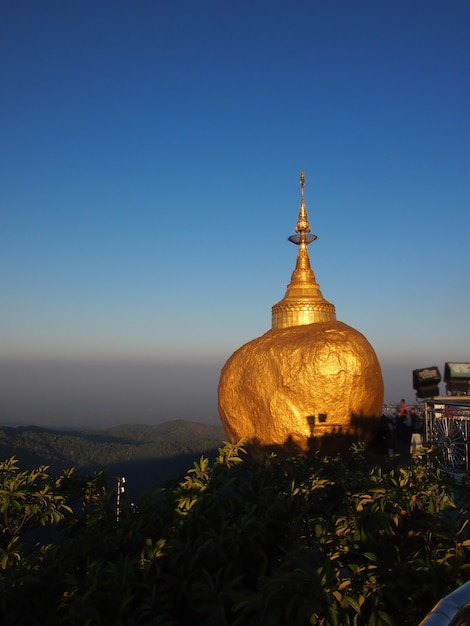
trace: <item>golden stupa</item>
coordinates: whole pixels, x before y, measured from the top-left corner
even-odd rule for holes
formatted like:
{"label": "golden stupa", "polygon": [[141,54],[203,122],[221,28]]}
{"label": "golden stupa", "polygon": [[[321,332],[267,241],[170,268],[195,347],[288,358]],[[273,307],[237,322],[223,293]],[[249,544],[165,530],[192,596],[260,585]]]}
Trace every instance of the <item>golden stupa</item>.
{"label": "golden stupa", "polygon": [[346,451],[354,441],[372,442],[379,425],[383,402],[383,382],[380,364],[371,345],[361,333],[336,319],[335,307],[323,297],[310,264],[307,246],[318,237],[311,234],[304,197],[305,178],[302,170],[300,177],[301,201],[295,232],[289,239],[298,246],[297,262],[284,298],[272,307],[272,329],[238,349],[227,361],[222,370],[218,390],[219,415],[227,435],[235,442],[241,439],[260,446],[303,452],[314,450],[329,454]]}

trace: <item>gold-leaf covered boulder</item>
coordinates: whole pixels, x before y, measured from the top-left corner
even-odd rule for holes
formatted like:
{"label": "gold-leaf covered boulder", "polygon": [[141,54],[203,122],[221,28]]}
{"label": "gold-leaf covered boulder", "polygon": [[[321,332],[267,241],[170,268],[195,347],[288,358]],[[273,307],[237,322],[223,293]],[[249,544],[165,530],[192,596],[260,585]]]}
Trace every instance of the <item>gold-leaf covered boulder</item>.
{"label": "gold-leaf covered boulder", "polygon": [[310,264],[307,246],[318,237],[311,235],[304,198],[304,173],[301,171],[301,201],[295,233],[288,239],[298,246],[297,262],[284,298],[272,307],[272,329],[260,337],[245,344],[229,358],[222,370],[218,390],[220,418],[227,434],[234,442],[243,439],[256,445],[282,449],[289,452],[307,452],[313,450],[328,454],[346,452],[354,441],[370,442],[374,439],[381,419],[383,400],[383,382],[380,364],[371,345],[361,333],[336,319],[335,306],[323,297]]}
{"label": "gold-leaf covered boulder", "polygon": [[301,451],[318,450],[330,454],[346,451],[353,441],[370,441],[374,438],[382,411],[383,395],[383,383],[380,365],[372,346],[360,332],[339,321],[326,321],[300,326],[271,330],[241,347],[228,360],[222,370],[219,386],[219,414],[228,436],[235,441],[243,438],[250,442],[269,447],[279,446]]}

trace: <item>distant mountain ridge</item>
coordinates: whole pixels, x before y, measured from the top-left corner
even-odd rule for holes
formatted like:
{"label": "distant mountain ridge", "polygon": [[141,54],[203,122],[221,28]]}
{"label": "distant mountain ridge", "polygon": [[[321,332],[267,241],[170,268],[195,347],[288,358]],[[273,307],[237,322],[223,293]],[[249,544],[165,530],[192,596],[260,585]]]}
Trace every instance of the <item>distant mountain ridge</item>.
{"label": "distant mountain ridge", "polygon": [[87,430],[80,431],[86,433],[103,433],[104,436],[114,436],[131,441],[146,441],[144,442],[157,441],[162,439],[169,440],[176,440],[187,437],[208,438],[224,436],[224,431],[221,425],[213,425],[187,420],[171,420],[165,422],[151,425],[143,424],[126,424],[109,427],[99,431]]}
{"label": "distant mountain ridge", "polygon": [[23,470],[45,464],[54,472],[59,472],[74,466],[84,474],[103,469],[110,474],[132,476],[141,489],[156,482],[160,483],[191,466],[202,455],[212,456],[227,438],[221,425],[213,425],[184,420],[174,420],[153,425],[137,424],[127,424],[96,430],[63,431],[33,426],[0,426],[0,460],[13,456],[17,457]]}

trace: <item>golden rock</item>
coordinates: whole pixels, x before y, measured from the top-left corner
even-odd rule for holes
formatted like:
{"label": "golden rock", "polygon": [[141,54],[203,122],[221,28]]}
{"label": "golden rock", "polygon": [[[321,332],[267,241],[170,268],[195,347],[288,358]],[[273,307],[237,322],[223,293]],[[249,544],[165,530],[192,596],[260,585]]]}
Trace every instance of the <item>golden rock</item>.
{"label": "golden rock", "polygon": [[353,441],[371,441],[374,437],[381,417],[383,400],[383,381],[380,365],[372,346],[361,333],[336,319],[335,307],[323,298],[310,265],[307,247],[317,237],[311,234],[304,199],[304,176],[301,172],[301,202],[295,235],[288,238],[299,247],[296,266],[284,298],[272,308],[272,329],[238,349],[228,360],[222,370],[218,389],[220,418],[228,436],[235,441],[242,439],[260,446],[305,452],[316,450],[329,454],[346,451]]}
{"label": "golden rock", "polygon": [[347,449],[352,441],[369,441],[375,434],[377,417],[381,416],[383,399],[383,386],[381,369],[375,353],[366,338],[356,330],[339,321],[331,321],[281,329],[271,330],[241,347],[229,358],[222,371],[219,386],[219,413],[228,436],[235,441],[244,438],[263,446],[291,446],[303,451],[318,449],[330,454]]}

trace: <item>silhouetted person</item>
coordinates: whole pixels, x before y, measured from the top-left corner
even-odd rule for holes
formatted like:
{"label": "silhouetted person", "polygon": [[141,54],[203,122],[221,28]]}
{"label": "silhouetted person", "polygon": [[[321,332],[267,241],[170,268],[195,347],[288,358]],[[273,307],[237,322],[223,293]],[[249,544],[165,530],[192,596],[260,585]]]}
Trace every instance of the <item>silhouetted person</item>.
{"label": "silhouetted person", "polygon": [[386,439],[387,453],[390,455],[395,454],[397,445],[396,428],[396,415],[388,414],[390,415],[385,416],[385,425]]}
{"label": "silhouetted person", "polygon": [[396,425],[397,445],[398,451],[400,455],[408,455],[410,451],[411,439],[412,434],[410,418],[406,409],[405,411],[401,411],[397,414]]}
{"label": "silhouetted person", "polygon": [[422,429],[422,422],[419,417],[414,407],[413,406],[410,410],[409,415],[411,431],[413,433],[421,433]]}

